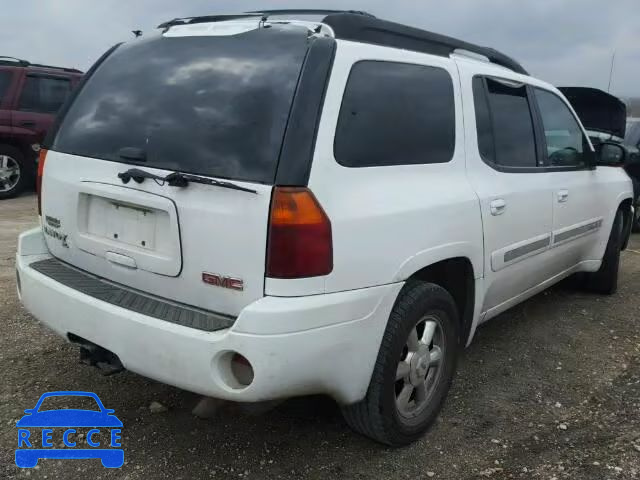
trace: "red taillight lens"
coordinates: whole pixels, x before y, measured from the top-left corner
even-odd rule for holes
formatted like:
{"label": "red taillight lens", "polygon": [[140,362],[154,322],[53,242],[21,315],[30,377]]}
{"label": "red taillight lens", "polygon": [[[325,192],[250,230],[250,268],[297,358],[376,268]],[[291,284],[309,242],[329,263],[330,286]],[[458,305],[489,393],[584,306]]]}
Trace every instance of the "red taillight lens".
{"label": "red taillight lens", "polygon": [[306,188],[275,187],[271,206],[269,230],[267,260],[267,277],[288,279],[320,276],[329,274],[333,267],[331,222],[312,193]]}
{"label": "red taillight lens", "polygon": [[39,153],[39,158],[38,163],[36,183],[36,190],[37,194],[38,210],[40,216],[42,212],[41,205],[42,181],[45,165],[46,158],[48,151],[45,149],[41,149]]}

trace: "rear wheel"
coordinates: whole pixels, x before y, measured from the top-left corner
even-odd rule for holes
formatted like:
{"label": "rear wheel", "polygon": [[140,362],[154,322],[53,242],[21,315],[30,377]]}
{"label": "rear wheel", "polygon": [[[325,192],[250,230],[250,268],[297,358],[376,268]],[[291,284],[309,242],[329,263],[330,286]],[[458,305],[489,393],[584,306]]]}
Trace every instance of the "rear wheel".
{"label": "rear wheel", "polygon": [[10,146],[0,146],[0,199],[5,199],[15,197],[23,191],[27,182],[27,169],[25,164],[24,157],[18,149]]}
{"label": "rear wheel", "polygon": [[586,276],[586,281],[585,285],[587,289],[600,294],[611,295],[617,293],[620,255],[623,240],[624,224],[623,212],[619,209],[616,214],[601,266],[597,272],[589,273]]}
{"label": "rear wheel", "polygon": [[635,204],[635,209],[633,222],[632,229],[633,232],[636,233],[640,232],[640,196],[637,197]]}
{"label": "rear wheel", "polygon": [[455,370],[459,347],[458,334],[458,314],[452,297],[447,291],[437,285],[423,282],[410,282],[403,289],[390,317],[381,345],[369,388],[365,398],[360,402],[343,408],[343,413],[348,424],[356,431],[382,443],[394,446],[406,445],[416,440],[425,433],[437,417],[450,386]]}

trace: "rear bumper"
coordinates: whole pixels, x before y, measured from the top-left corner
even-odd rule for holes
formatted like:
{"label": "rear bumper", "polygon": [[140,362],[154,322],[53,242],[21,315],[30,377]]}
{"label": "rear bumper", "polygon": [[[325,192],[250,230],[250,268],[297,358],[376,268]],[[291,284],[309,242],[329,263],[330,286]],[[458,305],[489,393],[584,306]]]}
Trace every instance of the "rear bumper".
{"label": "rear bumper", "polygon": [[[29,267],[31,263],[49,257],[39,228],[20,235],[16,261],[22,304],[41,322],[65,338],[72,333],[116,353],[126,368],[147,377],[197,393],[227,400],[253,402],[309,394],[328,394],[341,403],[352,403],[363,398],[366,392],[387,320],[402,283],[340,293],[294,298],[265,297],[246,307],[230,329],[213,332],[204,332],[143,315],[96,299],[59,283]],[[249,386],[239,389],[230,385],[227,364],[230,352],[238,352],[249,360],[254,370],[254,380]]]}

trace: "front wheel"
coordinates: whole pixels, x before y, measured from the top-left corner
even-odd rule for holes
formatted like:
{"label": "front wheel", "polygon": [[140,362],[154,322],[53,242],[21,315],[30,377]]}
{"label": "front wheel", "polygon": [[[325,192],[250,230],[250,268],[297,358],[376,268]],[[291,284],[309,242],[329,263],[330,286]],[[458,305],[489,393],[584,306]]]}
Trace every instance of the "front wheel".
{"label": "front wheel", "polygon": [[618,210],[615,217],[610,235],[600,269],[595,272],[586,274],[586,288],[591,291],[606,295],[611,295],[617,293],[620,257],[623,241],[624,223],[623,212]]}
{"label": "front wheel", "polygon": [[459,348],[458,333],[459,318],[454,300],[446,290],[437,285],[424,282],[411,281],[403,288],[390,316],[367,393],[363,400],[355,404],[343,407],[343,414],[348,424],[356,431],[382,443],[393,446],[402,446],[413,442],[425,433],[437,417],[448,391],[454,375]]}

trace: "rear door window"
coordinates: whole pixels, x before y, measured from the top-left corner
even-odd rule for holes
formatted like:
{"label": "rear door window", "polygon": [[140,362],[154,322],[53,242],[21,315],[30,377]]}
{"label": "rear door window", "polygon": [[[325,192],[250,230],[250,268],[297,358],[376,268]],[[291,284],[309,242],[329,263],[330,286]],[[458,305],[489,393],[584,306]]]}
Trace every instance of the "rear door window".
{"label": "rear door window", "polygon": [[479,149],[484,159],[493,164],[504,167],[529,168],[537,166],[537,157],[533,118],[525,85],[489,78],[476,77],[474,81],[474,97]]}
{"label": "rear door window", "polygon": [[334,147],[336,160],[345,167],[365,167],[397,165],[443,163],[452,160],[455,147],[455,110],[452,78],[446,70],[435,67],[379,61],[361,61],[353,66],[345,91],[339,117]]}
{"label": "rear door window", "polygon": [[118,154],[125,148],[144,151],[147,166],[189,173],[265,183],[273,183],[288,117],[309,40],[306,31],[273,27],[230,36],[160,37],[136,41],[120,46],[98,68],[82,89],[67,113],[53,144],[53,149],[62,152],[118,162],[128,162]]}
{"label": "rear door window", "polygon": [[56,113],[66,100],[71,90],[71,83],[70,79],[35,75],[28,75],[25,79],[19,102],[19,109],[25,111],[43,113]]}

